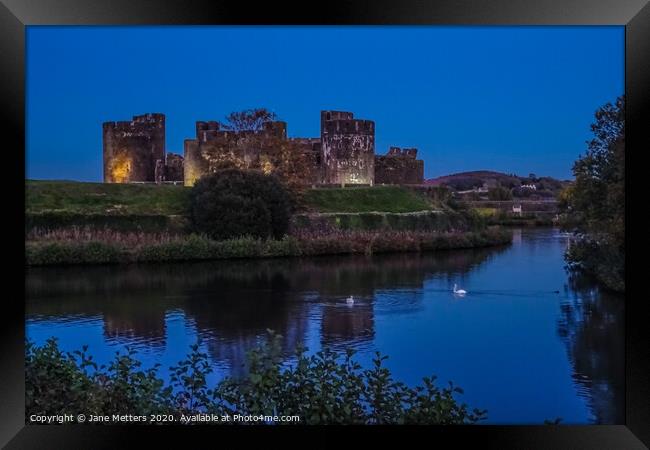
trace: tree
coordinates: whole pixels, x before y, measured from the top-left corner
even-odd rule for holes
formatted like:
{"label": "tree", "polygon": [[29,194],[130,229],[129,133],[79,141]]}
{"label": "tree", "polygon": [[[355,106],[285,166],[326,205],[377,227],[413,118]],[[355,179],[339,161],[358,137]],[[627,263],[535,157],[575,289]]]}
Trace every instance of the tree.
{"label": "tree", "polygon": [[591,273],[607,287],[619,291],[624,291],[625,231],[625,125],[624,114],[625,100],[621,95],[614,104],[607,103],[595,112],[595,122],[590,126],[594,136],[587,144],[587,152],[576,161],[573,167],[575,182],[571,187],[564,190],[560,196],[560,205],[562,209],[565,227],[576,234],[577,240],[566,255],[570,267]]}
{"label": "tree", "polygon": [[290,195],[280,181],[273,175],[266,175],[258,171],[227,169],[207,175],[199,179],[192,189],[190,197],[190,216],[195,230],[206,234],[212,238],[219,240],[249,236],[263,238],[282,238],[288,231],[291,207]]}
{"label": "tree", "polygon": [[223,128],[232,131],[259,131],[263,129],[264,123],[277,120],[276,114],[264,108],[259,108],[257,109],[251,109],[238,112],[233,112],[226,116],[226,123],[222,124]]}
{"label": "tree", "polygon": [[506,188],[501,186],[496,187],[488,190],[488,200],[498,201],[511,200],[512,198],[512,194],[510,190]]}

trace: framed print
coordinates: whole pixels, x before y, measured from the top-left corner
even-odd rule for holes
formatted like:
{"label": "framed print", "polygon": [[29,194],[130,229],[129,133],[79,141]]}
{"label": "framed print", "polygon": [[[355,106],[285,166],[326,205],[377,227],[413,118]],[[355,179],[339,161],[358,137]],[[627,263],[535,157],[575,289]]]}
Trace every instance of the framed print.
{"label": "framed print", "polygon": [[2,444],[9,448],[122,446],[136,433],[166,440],[174,433],[186,440],[204,433],[237,438],[325,439],[333,431],[402,443],[407,436],[494,448],[647,448],[649,435],[647,304],[633,276],[640,270],[628,263],[640,225],[630,214],[644,205],[641,186],[629,184],[642,164],[629,163],[647,148],[649,7],[645,1],[568,3],[501,1],[331,3],[314,10],[270,4],[257,7],[229,2],[101,2],[1,0],[2,107],[8,181],[7,222],[24,230],[25,240],[10,239],[24,275],[23,292],[5,301],[2,400]]}

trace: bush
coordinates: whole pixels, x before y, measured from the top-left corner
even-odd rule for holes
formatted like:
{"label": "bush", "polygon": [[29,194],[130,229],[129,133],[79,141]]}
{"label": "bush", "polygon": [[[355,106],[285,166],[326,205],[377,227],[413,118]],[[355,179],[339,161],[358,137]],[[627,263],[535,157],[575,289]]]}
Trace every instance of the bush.
{"label": "bush", "polygon": [[291,194],[275,176],[253,171],[245,171],[234,169],[227,169],[202,177],[194,186],[190,195],[190,216],[195,230],[206,234],[217,241],[245,236],[249,236],[266,239],[272,237],[279,239],[287,233],[291,211]]}
{"label": "bush", "polygon": [[125,254],[119,246],[108,243],[93,241],[87,242],[46,242],[26,243],[26,264],[31,265],[76,264],[82,263],[97,264],[122,262],[125,258]]}
{"label": "bush", "polygon": [[616,246],[610,242],[603,240],[599,242],[595,242],[583,235],[579,235],[575,237],[565,255],[567,263],[567,267],[573,271],[582,272],[592,275],[608,289],[619,292],[625,291],[624,257]]}
{"label": "bush", "polygon": [[157,375],[158,365],[146,370],[141,369],[133,351],[117,354],[108,366],[99,366],[86,354],[87,348],[71,353],[62,353],[53,337],[40,347],[27,343],[25,366],[26,417],[35,414],[59,415],[64,413],[76,415],[80,413],[98,415],[127,414],[195,414],[199,413],[257,415],[298,415],[302,424],[471,424],[486,418],[486,410],[470,409],[455,398],[464,392],[450,383],[445,387],[436,386],[434,377],[424,377],[421,385],[410,387],[394,379],[383,363],[387,357],[377,353],[371,368],[364,369],[353,359],[354,351],[348,349],[343,355],[327,349],[308,357],[305,347],[298,348],[291,364],[284,364],[281,337],[271,332],[267,341],[247,354],[247,373],[242,377],[224,379],[211,388],[207,385],[207,377],[212,371],[207,354],[202,352],[198,343],[191,346],[190,354],[170,370],[170,384],[166,385]]}
{"label": "bush", "polygon": [[512,198],[512,194],[510,190],[506,188],[501,186],[496,187],[488,190],[488,200],[500,201],[511,200]]}

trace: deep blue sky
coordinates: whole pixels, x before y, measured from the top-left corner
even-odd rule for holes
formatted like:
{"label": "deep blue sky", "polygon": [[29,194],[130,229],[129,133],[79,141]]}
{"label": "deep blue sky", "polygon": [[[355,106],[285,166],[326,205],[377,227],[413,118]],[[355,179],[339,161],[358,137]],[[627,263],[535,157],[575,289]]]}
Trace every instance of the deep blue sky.
{"label": "deep blue sky", "polygon": [[167,150],[183,154],[183,140],[193,137],[195,120],[220,120],[231,111],[260,107],[270,108],[288,123],[289,136],[318,137],[320,109],[349,110],[357,117],[376,121],[376,152],[383,155],[390,145],[416,147],[425,163],[425,178],[456,172],[482,169],[570,178],[572,162],[584,151],[595,109],[624,92],[624,27],[38,27],[27,28],[27,178],[102,181],[102,121],[129,120],[134,115],[149,112],[166,113]]}

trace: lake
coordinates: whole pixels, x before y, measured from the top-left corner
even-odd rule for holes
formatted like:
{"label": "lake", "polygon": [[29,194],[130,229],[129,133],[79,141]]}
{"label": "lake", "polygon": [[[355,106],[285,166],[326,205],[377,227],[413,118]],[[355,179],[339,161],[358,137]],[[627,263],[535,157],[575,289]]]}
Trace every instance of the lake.
{"label": "lake", "polygon": [[[624,298],[604,292],[586,279],[571,279],[564,269],[563,253],[569,244],[569,236],[553,228],[515,229],[512,245],[483,249],[367,256],[344,256],[297,259],[241,260],[189,263],[85,267],[31,268],[26,273],[26,336],[38,344],[55,335],[62,350],[79,350],[85,343],[96,361],[104,364],[127,345],[135,349],[145,368],[160,362],[165,369],[181,360],[198,338],[213,364],[212,383],[226,375],[242,375],[246,352],[264,339],[269,328],[283,335],[287,360],[298,343],[304,343],[312,353],[326,347],[341,350],[352,346],[361,365],[369,366],[376,350],[390,357],[385,363],[396,379],[415,385],[423,376],[436,375],[440,384],[451,380],[465,391],[459,398],[470,406],[487,409],[489,424],[531,424],[560,417],[565,424],[624,424]],[[453,284],[468,291],[464,297],[453,295]],[[354,305],[345,303],[348,296],[354,296]]]}

